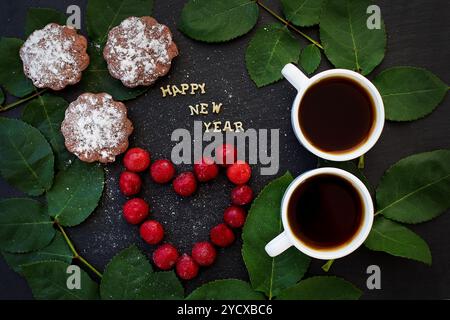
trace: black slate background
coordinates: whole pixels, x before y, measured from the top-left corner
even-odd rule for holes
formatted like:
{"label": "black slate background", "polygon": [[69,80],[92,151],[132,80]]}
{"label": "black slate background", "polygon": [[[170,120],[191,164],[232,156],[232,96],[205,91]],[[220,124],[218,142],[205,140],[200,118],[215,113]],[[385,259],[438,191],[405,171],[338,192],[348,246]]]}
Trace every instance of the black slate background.
{"label": "black slate background", "polygon": [[[244,59],[245,49],[254,31],[232,42],[211,45],[193,41],[182,35],[175,26],[185,0],[155,1],[154,17],[172,29],[181,54],[174,63],[170,75],[160,81],[143,96],[126,103],[136,129],[130,144],[148,148],[154,158],[169,157],[173,144],[169,139],[173,130],[180,127],[192,128],[194,118],[189,116],[188,104],[213,101],[225,103],[222,114],[199,119],[243,121],[246,128],[280,128],[280,176],[286,169],[297,175],[314,166],[317,160],[298,144],[290,126],[289,111],[296,92],[285,80],[258,90],[246,73]],[[344,277],[364,290],[364,299],[450,299],[450,214],[445,214],[431,222],[410,227],[429,243],[433,256],[433,266],[429,266],[361,248],[350,256],[335,262],[330,273]],[[391,66],[406,65],[425,67],[439,76],[445,83],[450,83],[448,35],[450,31],[449,13],[450,3],[445,0],[422,1],[418,0],[378,1],[388,32],[388,44],[385,60],[371,75]],[[167,232],[166,239],[174,243],[183,251],[189,250],[193,243],[207,238],[209,228],[221,220],[222,211],[227,205],[231,187],[222,176],[218,182],[201,187],[197,195],[191,199],[179,199],[169,188],[154,186],[145,175],[145,190],[142,196],[150,201],[155,217],[165,224]],[[101,270],[119,250],[136,242],[148,255],[152,251],[139,239],[137,227],[129,226],[122,220],[120,208],[125,199],[118,193],[117,180],[121,168],[120,160],[107,167],[107,185],[101,204],[94,214],[79,226],[70,229],[69,233],[81,254]],[[414,153],[450,147],[450,112],[448,96],[434,113],[424,119],[410,123],[387,123],[379,143],[367,154],[365,171],[370,181],[375,185],[385,170],[399,159]],[[0,2],[0,36],[22,37],[27,7],[51,7],[64,12],[69,4],[79,4],[84,14],[86,1],[62,0],[17,0]],[[241,243],[240,239],[230,248],[220,251],[216,264],[212,268],[202,270],[198,278],[185,284],[187,292],[208,281],[230,277],[248,279],[240,253]],[[0,299],[28,299],[33,297],[25,281],[8,267],[0,257]],[[169,98],[162,99],[159,89],[160,85],[205,82],[207,86],[207,95]],[[369,291],[366,287],[366,267],[372,264],[380,265],[382,273],[382,289]],[[254,174],[251,183],[257,193],[273,177]],[[0,198],[19,196],[19,192],[0,180]],[[72,102],[81,92],[76,86],[64,91],[63,96]],[[320,268],[322,261],[313,261],[309,273],[315,275],[325,274]],[[258,26],[275,21],[272,17],[261,10]],[[277,1],[272,0],[265,2],[278,11],[281,7]],[[7,116],[17,117],[20,113],[20,109],[7,112]],[[321,70],[332,67],[324,58]],[[317,32],[313,29],[306,30],[317,39]],[[299,38],[302,45],[307,43]]]}

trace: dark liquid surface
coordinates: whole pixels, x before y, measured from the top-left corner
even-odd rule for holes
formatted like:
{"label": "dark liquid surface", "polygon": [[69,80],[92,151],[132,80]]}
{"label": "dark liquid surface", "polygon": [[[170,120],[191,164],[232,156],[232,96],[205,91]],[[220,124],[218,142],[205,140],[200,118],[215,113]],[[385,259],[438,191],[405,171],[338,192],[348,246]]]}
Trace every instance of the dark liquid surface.
{"label": "dark liquid surface", "polygon": [[296,237],[304,243],[309,246],[316,249],[328,249],[342,245],[351,240],[360,228],[364,207],[358,191],[353,187],[351,183],[344,179],[334,175],[324,174],[309,178],[302,183],[292,194],[288,204],[288,218],[289,224]]}
{"label": "dark liquid surface", "polygon": [[365,142],[371,132],[374,120],[374,109],[373,102],[367,91],[363,87],[353,80],[343,77],[330,77],[319,81],[311,86],[306,92],[301,101],[299,111],[299,121],[303,132],[309,142],[319,149],[328,152],[340,152],[352,149]]}

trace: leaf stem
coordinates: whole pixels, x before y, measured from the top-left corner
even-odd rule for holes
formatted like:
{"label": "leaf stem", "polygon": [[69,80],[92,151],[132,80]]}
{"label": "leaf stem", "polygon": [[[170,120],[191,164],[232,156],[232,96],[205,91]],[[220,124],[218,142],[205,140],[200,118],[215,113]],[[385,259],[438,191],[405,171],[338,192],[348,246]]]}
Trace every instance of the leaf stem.
{"label": "leaf stem", "polygon": [[78,260],[81,262],[93,272],[101,279],[102,278],[102,274],[93,266],[85,259],[82,256],[78,255]]}
{"label": "leaf stem", "polygon": [[365,165],[365,156],[364,154],[360,156],[358,160],[358,166],[357,164],[358,169],[364,169]]}
{"label": "leaf stem", "polygon": [[13,108],[17,106],[38,96],[46,91],[48,89],[44,89],[40,91],[37,91],[33,94],[29,96],[22,99],[16,101],[10,104],[0,107],[0,112],[3,112]]}
{"label": "leaf stem", "polygon": [[68,245],[74,256],[74,258],[77,258],[78,254],[73,244],[62,226],[55,220],[55,222],[54,222],[62,234],[65,240]]}
{"label": "leaf stem", "polygon": [[334,259],[330,259],[332,260],[329,260],[321,267],[323,271],[328,272],[333,264],[335,260]]}
{"label": "leaf stem", "polygon": [[102,278],[102,274],[85,259],[78,253],[69,237],[68,236],[63,227],[59,224],[57,220],[54,221],[54,222],[62,234],[65,240],[73,254],[73,258],[78,260],[82,263],[100,278]]}
{"label": "leaf stem", "polygon": [[280,16],[275,12],[271,9],[261,2],[261,0],[256,0],[256,3],[262,8],[278,20],[294,31],[302,36],[319,48],[323,50],[324,49],[322,45],[318,42],[294,26],[288,21]]}

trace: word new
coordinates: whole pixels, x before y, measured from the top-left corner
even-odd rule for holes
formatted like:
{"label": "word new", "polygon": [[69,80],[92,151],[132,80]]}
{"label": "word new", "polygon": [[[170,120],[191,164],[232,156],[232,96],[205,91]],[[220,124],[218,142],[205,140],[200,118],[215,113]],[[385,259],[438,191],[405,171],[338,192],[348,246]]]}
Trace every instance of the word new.
{"label": "word new", "polygon": [[184,83],[179,85],[168,85],[164,87],[160,87],[161,92],[163,97],[169,96],[173,96],[174,97],[178,95],[194,95],[198,93],[201,94],[205,94],[206,92],[206,87],[205,83],[194,83],[186,84],[188,83]]}
{"label": "word new", "polygon": [[[209,113],[209,107],[210,105],[207,103],[198,103],[200,104],[193,105],[189,105],[190,113],[191,116],[195,115],[199,115],[201,114],[205,115]],[[217,114],[221,112],[222,103],[218,103],[212,102],[211,107],[212,107],[212,113],[216,113]]]}

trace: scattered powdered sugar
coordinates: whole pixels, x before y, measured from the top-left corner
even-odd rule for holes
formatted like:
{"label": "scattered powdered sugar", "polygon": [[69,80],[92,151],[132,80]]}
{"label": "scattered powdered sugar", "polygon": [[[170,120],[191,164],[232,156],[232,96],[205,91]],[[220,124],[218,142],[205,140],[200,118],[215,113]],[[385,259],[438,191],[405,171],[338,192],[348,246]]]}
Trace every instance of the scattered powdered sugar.
{"label": "scattered powdered sugar", "polygon": [[129,86],[148,85],[161,75],[167,71],[167,66],[163,65],[170,65],[172,58],[169,53],[169,47],[173,45],[171,34],[165,26],[157,23],[155,19],[149,18],[154,24],[149,22],[143,18],[131,17],[124,20],[121,24],[110,31],[107,43],[105,47],[105,57],[108,61],[108,67],[113,76],[120,79],[124,84]]}
{"label": "scattered powdered sugar", "polygon": [[35,86],[40,87],[49,87],[53,89],[62,89],[67,84],[75,83],[80,80],[82,70],[87,66],[88,58],[83,45],[84,40],[77,44],[77,37],[81,37],[67,27],[52,23],[40,30],[34,31],[25,42],[20,51],[20,56],[23,62],[26,75],[32,80]]}
{"label": "scattered powdered sugar", "polygon": [[114,161],[116,153],[113,151],[124,144],[128,145],[127,141],[130,131],[127,127],[128,120],[125,106],[122,103],[114,101],[110,95],[106,94],[92,94],[88,93],[82,95],[75,101],[71,103],[66,111],[65,119],[62,126],[62,130],[66,140],[66,145],[69,145],[71,151],[80,157],[88,158],[98,153],[99,157],[108,161]]}

